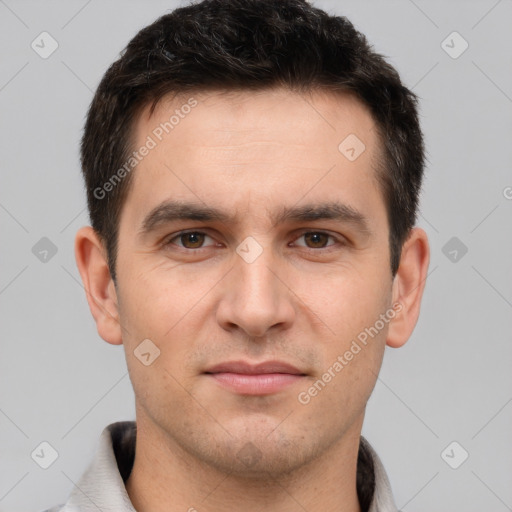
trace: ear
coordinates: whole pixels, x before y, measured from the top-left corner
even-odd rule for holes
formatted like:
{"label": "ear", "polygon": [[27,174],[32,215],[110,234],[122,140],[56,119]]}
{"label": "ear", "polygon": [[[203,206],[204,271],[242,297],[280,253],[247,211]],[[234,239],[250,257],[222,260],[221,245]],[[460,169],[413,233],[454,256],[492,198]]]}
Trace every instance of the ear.
{"label": "ear", "polygon": [[79,272],[81,276],[90,310],[95,321],[99,335],[107,342],[115,345],[122,344],[122,333],[119,321],[118,302],[114,283],[109,271],[105,249],[102,242],[92,227],[88,226],[81,228],[77,233],[75,239],[75,257]]}
{"label": "ear", "polygon": [[430,252],[427,235],[422,228],[413,228],[402,248],[400,264],[394,279],[392,292],[393,302],[393,308],[398,313],[390,322],[386,340],[386,344],[391,347],[396,348],[403,346],[411,335],[419,317],[420,307],[426,280],[430,257]]}

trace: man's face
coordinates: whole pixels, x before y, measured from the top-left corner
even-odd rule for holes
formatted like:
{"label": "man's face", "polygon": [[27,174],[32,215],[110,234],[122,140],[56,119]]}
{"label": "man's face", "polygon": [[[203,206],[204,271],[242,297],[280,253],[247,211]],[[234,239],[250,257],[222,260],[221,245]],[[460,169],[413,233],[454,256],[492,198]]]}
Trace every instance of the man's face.
{"label": "man's face", "polygon": [[[346,435],[358,440],[366,405],[382,361],[388,322],[364,344],[356,338],[392,307],[387,215],[374,170],[378,156],[377,130],[368,111],[353,97],[315,93],[306,97],[280,89],[261,92],[190,94],[199,102],[166,133],[159,129],[189,98],[162,102],[149,118],[147,108],[137,123],[135,149],[147,144],[149,135],[156,144],[136,167],[120,220],[116,288],[128,368],[136,397],[137,421],[156,438],[219,469],[243,474],[288,472],[326,452]],[[173,208],[154,210],[170,201],[223,212],[224,219],[172,218]],[[133,353],[144,339],[161,354],[147,366]],[[313,219],[313,211],[339,204],[338,216],[320,215]],[[277,361],[297,368],[295,375],[275,375],[287,369],[272,366]],[[236,366],[214,369],[218,364],[246,362],[250,370]],[[272,373],[266,376],[238,374],[249,371]],[[265,370],[253,366],[273,361]],[[303,215],[278,217],[296,210]]]}

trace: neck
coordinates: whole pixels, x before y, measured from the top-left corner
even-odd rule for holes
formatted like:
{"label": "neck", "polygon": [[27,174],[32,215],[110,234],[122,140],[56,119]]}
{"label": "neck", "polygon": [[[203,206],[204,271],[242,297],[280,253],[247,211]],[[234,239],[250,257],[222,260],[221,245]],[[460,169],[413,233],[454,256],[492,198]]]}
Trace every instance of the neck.
{"label": "neck", "polygon": [[227,474],[208,465],[186,452],[171,438],[149,422],[137,421],[136,455],[131,473],[126,483],[126,489],[131,501],[137,512],[201,512],[205,510],[212,512],[229,512],[236,510],[255,512],[270,508],[274,512],[295,512],[302,509],[311,512],[361,512],[356,486],[357,460],[362,419],[349,431],[341,439],[313,461],[290,474],[277,477],[243,478],[233,473]]}

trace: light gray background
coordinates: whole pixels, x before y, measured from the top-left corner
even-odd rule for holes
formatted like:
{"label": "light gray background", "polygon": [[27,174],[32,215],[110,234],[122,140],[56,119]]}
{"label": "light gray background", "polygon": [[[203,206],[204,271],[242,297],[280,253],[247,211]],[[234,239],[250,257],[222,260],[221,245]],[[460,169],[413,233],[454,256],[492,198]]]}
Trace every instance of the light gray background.
{"label": "light gray background", "polygon": [[[511,342],[512,284],[512,157],[512,4],[510,0],[449,1],[318,1],[314,4],[333,13],[346,15],[397,68],[408,86],[421,96],[421,115],[429,157],[419,221],[430,237],[432,256],[421,316],[411,340],[401,349],[387,349],[381,374],[369,403],[363,432],[378,452],[388,472],[399,508],[405,512],[512,511],[512,346]],[[122,347],[108,345],[97,334],[74,261],[73,240],[77,228],[88,223],[78,158],[78,145],[86,110],[101,76],[136,31],[179,3],[171,1],[134,2],[0,0],[0,126],[1,162],[0,221],[2,236],[0,259],[1,352],[0,363],[0,511],[38,511],[64,501],[90,461],[102,429],[111,422],[134,418],[134,399]],[[44,471],[31,459],[31,452],[44,440],[60,453],[54,464]],[[47,59],[42,59],[29,45],[44,30],[58,40],[59,48]],[[470,454],[458,470],[449,467],[440,454],[454,440]],[[469,43],[469,48],[455,60],[446,53],[440,43],[455,30]],[[31,251],[40,238],[49,237],[59,251],[44,264]],[[454,235],[468,248],[468,253],[453,263],[442,249]],[[457,461],[462,452],[457,447],[450,459]],[[460,49],[460,40],[445,43]]]}

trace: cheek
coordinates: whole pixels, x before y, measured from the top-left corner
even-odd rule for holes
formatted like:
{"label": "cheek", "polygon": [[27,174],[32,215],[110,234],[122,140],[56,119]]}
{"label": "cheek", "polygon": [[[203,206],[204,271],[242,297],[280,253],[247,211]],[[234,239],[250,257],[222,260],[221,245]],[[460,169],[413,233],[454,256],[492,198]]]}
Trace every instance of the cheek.
{"label": "cheek", "polygon": [[329,328],[330,337],[339,348],[357,334],[374,323],[378,319],[380,314],[385,312],[391,297],[391,284],[387,284],[383,275],[378,275],[375,269],[366,267],[365,269],[342,269],[322,279],[321,284],[314,286],[312,282],[302,287],[303,291],[304,302],[323,322]]}
{"label": "cheek", "polygon": [[170,336],[172,331],[179,329],[181,323],[185,323],[189,316],[199,304],[206,291],[215,284],[216,280],[213,276],[202,274],[200,280],[195,272],[189,271],[182,265],[170,264],[168,260],[160,259],[158,263],[151,266],[148,262],[149,258],[125,266],[123,277],[123,299],[122,318],[128,331],[137,332],[147,337],[151,336],[163,340],[166,336]]}
{"label": "cheek", "polygon": [[[316,378],[320,380],[316,386],[323,398],[318,401],[331,400],[338,403],[341,408],[347,410],[366,402],[374,386],[384,353],[386,334],[392,316],[382,318],[390,308],[391,294],[391,283],[387,283],[384,274],[372,274],[370,268],[367,273],[354,274],[331,281],[328,292],[317,291],[310,299],[312,303],[316,302],[318,311],[326,325],[330,327],[330,334],[323,348],[323,363]],[[314,395],[316,390],[311,390]]]}
{"label": "cheek", "polygon": [[[128,366],[142,390],[152,385],[161,391],[163,382],[175,393],[180,387],[173,377],[183,385],[188,385],[188,380],[193,377],[195,368],[189,361],[192,355],[197,353],[198,345],[205,336],[204,327],[208,313],[208,292],[220,279],[211,272],[203,272],[199,278],[197,271],[193,272],[182,265],[172,265],[165,261],[157,265],[139,265],[125,266],[123,275],[122,302],[120,310],[120,317],[124,332],[124,343]],[[143,366],[134,353],[142,352],[138,348],[145,339],[150,339],[149,349],[158,355],[152,364],[147,367]]]}
{"label": "cheek", "polygon": [[[367,402],[375,385],[382,361],[385,345],[385,329],[373,335],[367,335],[365,330],[369,323],[361,322],[359,327],[347,326],[345,334],[341,332],[336,342],[326,346],[325,356],[322,366],[310,381],[308,387],[301,390],[301,394],[297,398],[321,422],[329,422],[334,425],[343,425],[350,424],[359,415],[363,412]],[[367,337],[362,341],[361,333]]]}

